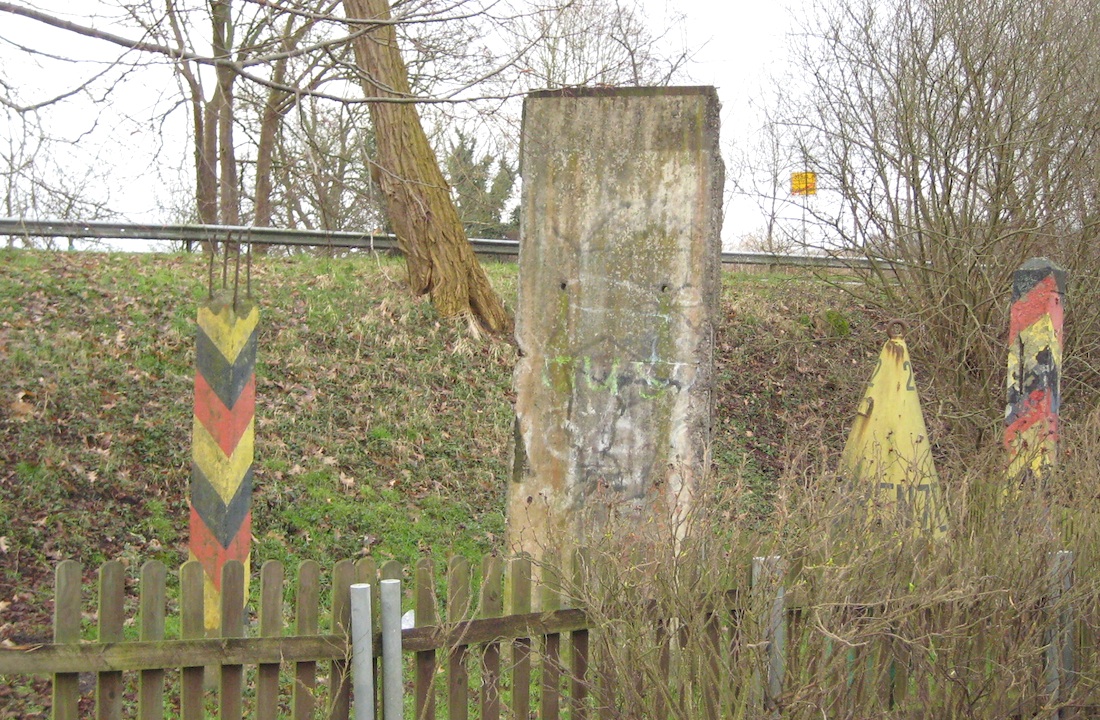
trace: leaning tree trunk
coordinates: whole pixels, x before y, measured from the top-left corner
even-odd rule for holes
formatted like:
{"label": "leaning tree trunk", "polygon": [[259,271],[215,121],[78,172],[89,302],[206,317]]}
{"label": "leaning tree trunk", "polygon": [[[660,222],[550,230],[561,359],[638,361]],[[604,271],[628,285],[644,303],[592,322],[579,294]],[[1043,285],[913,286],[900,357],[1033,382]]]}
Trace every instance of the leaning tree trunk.
{"label": "leaning tree trunk", "polygon": [[[491,286],[468,241],[445,180],[421,124],[415,105],[410,102],[371,102],[370,113],[375,135],[377,159],[372,173],[384,195],[388,216],[407,263],[410,284],[417,294],[428,294],[437,311],[446,317],[470,313],[489,331],[500,335],[511,330],[512,320]],[[363,86],[368,97],[387,97],[403,100],[412,98],[406,68],[399,50],[387,0],[344,0],[345,15],[352,21],[382,20],[381,24],[354,40],[355,59],[363,75]]]}

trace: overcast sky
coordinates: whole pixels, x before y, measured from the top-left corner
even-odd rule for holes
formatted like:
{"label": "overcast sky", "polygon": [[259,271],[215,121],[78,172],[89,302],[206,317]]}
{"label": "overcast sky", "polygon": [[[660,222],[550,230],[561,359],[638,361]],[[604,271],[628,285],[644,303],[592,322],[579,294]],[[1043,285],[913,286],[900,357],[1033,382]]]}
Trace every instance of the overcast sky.
{"label": "overcast sky", "polygon": [[[670,41],[683,43],[695,56],[685,79],[689,84],[716,85],[722,105],[722,147],[727,159],[727,204],[723,240],[728,249],[737,246],[739,239],[763,226],[763,218],[752,199],[731,195],[730,175],[737,170],[730,160],[738,150],[750,146],[761,121],[758,102],[773,75],[784,73],[794,0],[738,1],[720,3],[708,0],[644,0],[649,21],[659,27],[671,13],[683,16],[682,25],[670,34]],[[75,162],[110,167],[109,187],[99,189],[110,197],[110,204],[132,221],[167,221],[162,208],[190,192],[191,158],[179,148],[162,148],[147,138],[158,135],[147,119],[163,114],[180,98],[171,73],[166,67],[152,75],[137,75],[114,89],[109,113],[99,118],[86,104],[73,100],[50,120],[59,134],[81,139],[72,150]],[[11,41],[43,40],[58,51],[77,58],[113,59],[122,53],[119,48],[44,27],[38,23],[6,14],[0,16],[5,47],[0,47],[5,63],[3,74],[7,78],[35,76],[54,81],[57,87],[71,86],[75,77],[87,76],[92,64],[77,69],[46,61],[13,63],[19,54]],[[186,108],[176,109],[160,137],[186,137],[188,117]],[[77,12],[72,4],[51,0],[41,0],[34,5],[49,10],[51,5]],[[22,99],[26,102],[40,100],[48,94],[44,87],[41,94],[31,91]]]}
{"label": "overcast sky", "polygon": [[[793,8],[800,6],[799,0],[734,0],[727,2],[708,0],[679,0],[668,4],[683,14],[688,48],[696,49],[695,62],[689,70],[694,84],[716,86],[722,106],[722,144],[727,166],[727,203],[723,234],[724,245],[733,249],[744,235],[757,232],[765,221],[754,199],[732,194],[732,181],[738,168],[732,161],[735,154],[751,147],[763,121],[760,104],[775,79],[788,73],[786,62],[791,34],[796,24]],[[656,7],[666,8],[666,0],[646,0]]]}

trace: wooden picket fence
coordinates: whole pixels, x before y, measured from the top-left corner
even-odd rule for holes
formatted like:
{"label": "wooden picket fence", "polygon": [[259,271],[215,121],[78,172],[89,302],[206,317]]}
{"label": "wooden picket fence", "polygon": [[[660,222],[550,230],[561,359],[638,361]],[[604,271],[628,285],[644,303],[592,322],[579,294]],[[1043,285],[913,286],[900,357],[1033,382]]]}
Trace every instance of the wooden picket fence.
{"label": "wooden picket fence", "polygon": [[[247,637],[244,604],[246,581],[241,563],[226,563],[222,583],[222,626],[218,637],[207,637],[203,616],[203,570],[195,560],[180,569],[178,630],[171,639],[166,632],[167,574],[164,564],[153,560],[141,567],[136,638],[127,636],[125,566],[113,560],[99,569],[97,641],[82,640],[82,566],[74,561],[61,562],[56,571],[54,644],[0,650],[0,675],[52,675],[54,719],[80,718],[90,692],[81,688],[81,674],[94,673],[96,717],[115,718],[134,705],[139,719],[163,718],[166,706],[186,720],[207,718],[211,700],[209,673],[215,673],[217,716],[240,718],[246,710],[260,720],[280,717],[345,719],[350,717],[350,585],[370,582],[376,595],[379,579],[403,579],[404,569],[395,561],[378,568],[370,558],[336,563],[333,573],[328,621],[320,615],[321,567],[314,561],[303,562],[297,573],[292,626],[286,627],[283,566],[272,560],[261,567],[256,637]],[[511,613],[504,617],[504,564],[493,555],[482,562],[479,599],[472,599],[470,563],[458,556],[448,564],[446,622],[437,621],[434,565],[423,559],[415,569],[412,588],[417,627],[402,631],[402,650],[413,655],[415,717],[436,718],[435,679],[442,662],[447,666],[447,718],[468,718],[470,700],[469,665],[477,648],[480,716],[490,720],[502,715],[502,649],[510,652],[510,707],[503,709],[513,717],[529,716],[533,640],[538,637],[542,667],[541,717],[558,717],[563,698],[557,693],[563,671],[558,650],[564,632],[570,635],[572,718],[586,718],[588,634],[585,612],[573,608],[531,613],[532,587],[531,561],[519,559],[509,562]],[[541,595],[543,607],[554,606],[556,601],[544,586]],[[138,674],[128,692],[123,673]],[[178,670],[178,682],[167,683],[166,671]],[[246,667],[255,667],[252,683],[246,683]],[[379,656],[382,640],[375,633],[375,658]],[[178,696],[165,697],[170,684]],[[327,689],[318,686],[327,677]]]}
{"label": "wooden picket fence", "polygon": [[[476,574],[464,558],[451,559],[442,585],[430,560],[421,560],[409,574],[395,561],[379,567],[370,558],[336,563],[326,593],[319,564],[308,560],[299,567],[289,605],[282,564],[270,560],[260,569],[255,616],[245,615],[246,577],[240,563],[227,563],[222,580],[222,627],[217,637],[208,637],[203,620],[203,571],[195,561],[184,564],[170,593],[166,566],[153,560],[141,567],[135,618],[128,619],[127,569],[113,561],[99,568],[97,629],[82,621],[89,606],[82,597],[82,566],[70,560],[57,567],[54,644],[0,649],[0,676],[52,675],[53,718],[240,718],[349,719],[353,708],[350,673],[350,587],[369,582],[376,596],[380,578],[404,580],[417,626],[401,631],[409,693],[405,715],[414,718],[588,720],[652,717],[783,717],[808,687],[827,710],[813,717],[923,717],[953,684],[993,688],[1007,656],[1029,647],[1041,661],[1027,666],[1028,682],[1014,684],[1016,699],[997,700],[997,714],[976,717],[1063,717],[1073,683],[1083,684],[1087,676],[1074,667],[1074,654],[1091,664],[1098,656],[1094,648],[1082,648],[1067,610],[1021,609],[956,600],[915,613],[916,633],[936,635],[945,627],[986,627],[973,639],[961,638],[958,645],[970,658],[956,657],[949,676],[922,669],[911,642],[900,639],[898,627],[879,629],[844,646],[812,616],[822,612],[855,617],[855,626],[873,617],[875,607],[850,604],[817,607],[784,591],[785,565],[777,558],[755,558],[745,587],[711,596],[692,624],[661,611],[645,619],[646,629],[627,629],[653,645],[649,665],[606,667],[608,642],[616,643],[612,618],[573,606],[544,568],[542,582],[533,582],[531,561],[489,556]],[[1058,553],[1054,559],[1055,592],[1069,591],[1071,553]],[[998,649],[993,620],[1000,635],[1025,637],[1025,642]],[[328,613],[321,615],[322,593],[330,597]],[[376,662],[382,646],[378,633],[373,638]],[[952,652],[945,635],[939,652]],[[915,714],[895,714],[908,703]]]}

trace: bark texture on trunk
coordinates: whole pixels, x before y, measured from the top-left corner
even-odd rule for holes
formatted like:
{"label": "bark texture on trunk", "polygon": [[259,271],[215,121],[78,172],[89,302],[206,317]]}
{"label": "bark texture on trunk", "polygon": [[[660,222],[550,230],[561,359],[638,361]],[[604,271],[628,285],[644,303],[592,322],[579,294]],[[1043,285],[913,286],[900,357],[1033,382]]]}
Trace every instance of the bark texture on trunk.
{"label": "bark texture on trunk", "polygon": [[217,116],[216,109],[212,103],[204,101],[200,89],[197,95],[192,97],[192,102],[196,107],[196,175],[199,217],[201,223],[215,225],[219,222],[218,205],[218,175],[216,159],[217,155]]}
{"label": "bark texture on trunk", "polygon": [[[240,224],[237,167],[233,137],[233,85],[235,78],[235,71],[225,63],[216,66],[217,85],[213,102],[216,109],[217,124],[218,161],[220,174],[219,183],[219,213],[222,224],[235,226]],[[231,0],[217,0],[211,4],[213,18],[213,47],[215,59],[229,61],[233,40],[232,35]]]}
{"label": "bark texture on trunk", "polygon": [[[285,109],[291,106],[286,103],[287,93],[273,88],[269,90],[263,110],[257,152],[255,190],[254,215],[253,224],[257,227],[270,227],[273,211],[272,201],[273,189],[274,152],[280,124],[285,113]],[[277,61],[273,75],[274,82],[281,84],[285,82],[286,59]],[[260,244],[252,247],[251,251],[258,255],[267,255],[268,245]],[[288,42],[283,50],[291,50]]]}
{"label": "bark texture on trunk", "polygon": [[[485,329],[497,335],[512,331],[512,320],[479,263],[467,239],[446,182],[422,126],[414,103],[376,102],[369,106],[376,139],[377,159],[373,174],[386,200],[387,213],[407,263],[410,284],[415,292],[429,295],[434,306],[444,317],[471,313]],[[362,83],[367,96],[406,98],[411,96],[406,68],[398,47],[393,25],[383,23],[354,40],[356,62],[364,76]],[[349,20],[390,20],[389,0],[343,0]]]}

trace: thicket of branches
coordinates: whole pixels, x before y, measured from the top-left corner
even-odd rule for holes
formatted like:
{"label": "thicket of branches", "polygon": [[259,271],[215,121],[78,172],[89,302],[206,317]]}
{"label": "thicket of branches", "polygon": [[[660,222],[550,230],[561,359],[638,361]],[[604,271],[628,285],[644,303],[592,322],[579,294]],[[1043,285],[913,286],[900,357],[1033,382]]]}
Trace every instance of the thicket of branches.
{"label": "thicket of branches", "polygon": [[[62,38],[86,38],[121,50],[116,59],[80,60],[60,42],[0,36],[19,61],[66,65],[80,80],[65,88],[39,90],[16,71],[0,75],[0,103],[9,115],[37,116],[81,97],[102,109],[111,104],[113,92],[132,73],[163,65],[153,131],[141,131],[146,143],[182,144],[165,138],[169,119],[180,110],[187,110],[193,204],[172,202],[185,216],[170,219],[212,224],[373,230],[392,229],[407,260],[409,286],[415,293],[428,295],[442,316],[466,315],[494,334],[506,334],[512,322],[465,241],[466,227],[502,233],[506,201],[494,200],[490,216],[486,196],[511,190],[507,171],[496,189],[477,179],[444,176],[437,156],[457,130],[469,138],[506,137],[488,150],[508,169],[518,128],[509,100],[534,86],[667,81],[686,59],[685,53],[666,55],[635,5],[624,0],[552,0],[548,3],[486,0],[404,0],[391,7],[389,0],[141,0],[100,1],[69,20],[60,4],[52,11],[0,1],[0,14],[63,31]],[[5,179],[8,214],[32,218],[40,207],[59,207],[73,215],[83,205],[110,207],[106,201],[85,201],[71,183],[39,184],[21,168],[37,139],[9,122]],[[462,122],[487,118],[489,129],[464,129]],[[473,162],[450,162],[450,169],[476,170]],[[65,159],[54,163],[65,173]]]}
{"label": "thicket of branches", "polygon": [[[795,77],[772,109],[771,139],[763,154],[772,164],[756,168],[772,219],[793,215],[788,241],[876,261],[867,278],[867,299],[916,322],[915,355],[930,365],[947,413],[966,436],[980,437],[999,422],[995,399],[1003,395],[1004,340],[1012,272],[1031,256],[1047,256],[1069,270],[1066,378],[1068,396],[1093,396],[1100,360],[1100,326],[1089,308],[1100,301],[1097,246],[1100,131],[1100,67],[1094,50],[1100,18],[1093,5],[1052,0],[835,0],[810,18],[797,46]],[[791,171],[816,171],[820,199],[792,202],[786,186]],[[799,231],[798,213],[808,215],[805,241]]]}
{"label": "thicket of branches", "polygon": [[[175,215],[164,220],[335,229],[375,229],[386,224],[370,171],[375,145],[365,105],[385,93],[364,94],[361,89],[364,71],[355,64],[350,40],[368,30],[368,23],[348,23],[340,0],[177,0],[166,3],[118,0],[80,7],[0,2],[0,16],[34,18],[40,27],[54,26],[99,41],[114,55],[93,60],[58,43],[56,33],[21,38],[0,30],[1,54],[17,62],[0,71],[0,103],[8,116],[2,134],[6,150],[1,157],[7,216],[88,218],[113,214],[111,198],[81,186],[81,175],[92,162],[83,162],[48,130],[56,117],[75,108],[107,111],[115,91],[141,73],[159,78],[161,97],[151,108],[110,108],[146,125],[141,141],[168,153],[183,145],[173,118],[186,111],[191,203],[173,197]],[[445,155],[460,131],[495,162],[514,165],[519,105],[510,100],[531,89],[591,84],[637,84],[666,82],[687,62],[685,51],[666,48],[662,33],[649,29],[636,3],[628,0],[560,0],[498,3],[485,0],[408,0],[394,4],[392,19],[408,69],[411,92],[439,155]],[[65,68],[45,87],[23,79],[20,67]],[[40,168],[52,162],[51,182],[26,170],[32,157]],[[84,142],[99,139],[91,125]]]}

